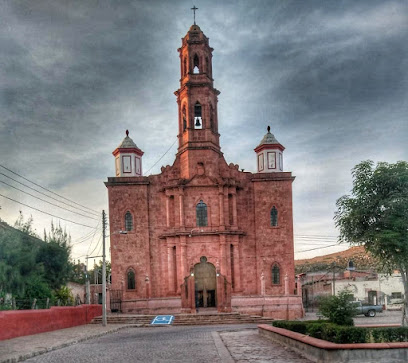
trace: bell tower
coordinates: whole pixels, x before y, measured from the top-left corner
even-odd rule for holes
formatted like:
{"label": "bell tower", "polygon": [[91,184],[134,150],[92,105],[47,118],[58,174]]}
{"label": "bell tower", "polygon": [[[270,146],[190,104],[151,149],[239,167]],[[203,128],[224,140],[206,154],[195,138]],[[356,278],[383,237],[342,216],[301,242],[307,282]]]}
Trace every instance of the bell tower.
{"label": "bell tower", "polygon": [[196,154],[208,149],[222,157],[219,141],[217,109],[218,95],[221,93],[213,87],[212,68],[212,53],[213,49],[209,45],[209,40],[203,33],[198,25],[194,24],[190,28],[186,35],[182,40],[182,46],[178,50],[180,57],[180,70],[181,74],[180,83],[180,88],[174,93],[177,96],[179,133],[178,132],[179,145],[177,154],[180,158],[183,166],[182,171],[183,177],[187,178],[191,177],[192,169],[196,169],[196,158],[191,154]]}

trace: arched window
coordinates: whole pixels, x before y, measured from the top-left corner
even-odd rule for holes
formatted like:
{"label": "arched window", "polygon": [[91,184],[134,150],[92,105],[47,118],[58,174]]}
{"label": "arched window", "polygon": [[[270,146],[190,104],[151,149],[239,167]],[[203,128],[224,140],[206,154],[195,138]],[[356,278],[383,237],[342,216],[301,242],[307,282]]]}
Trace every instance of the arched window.
{"label": "arched window", "polygon": [[182,111],[183,127],[183,131],[185,131],[187,127],[186,113],[186,109],[184,105]]}
{"label": "arched window", "polygon": [[195,54],[193,60],[193,73],[196,74],[200,72],[199,67],[200,69],[199,64],[199,59],[197,55],[198,54]]}
{"label": "arched window", "polygon": [[133,220],[132,215],[128,210],[125,215],[125,230],[127,231],[131,231],[133,228]]}
{"label": "arched window", "polygon": [[135,272],[131,269],[127,271],[127,289],[130,290],[135,290],[136,288]]}
{"label": "arched window", "polygon": [[201,104],[197,101],[195,105],[194,106],[194,128],[197,129],[202,129],[202,109]]}
{"label": "arched window", "polygon": [[275,285],[279,285],[280,283],[280,270],[279,266],[275,263],[272,268],[272,284]]}
{"label": "arched window", "polygon": [[207,207],[205,203],[201,200],[200,201],[196,207],[196,214],[197,226],[206,226],[208,225],[207,218]]}
{"label": "arched window", "polygon": [[278,212],[275,206],[273,206],[270,213],[270,220],[271,226],[278,226]]}
{"label": "arched window", "polygon": [[184,62],[183,67],[184,65],[183,70],[183,75],[186,76],[187,74],[187,58],[184,58]]}

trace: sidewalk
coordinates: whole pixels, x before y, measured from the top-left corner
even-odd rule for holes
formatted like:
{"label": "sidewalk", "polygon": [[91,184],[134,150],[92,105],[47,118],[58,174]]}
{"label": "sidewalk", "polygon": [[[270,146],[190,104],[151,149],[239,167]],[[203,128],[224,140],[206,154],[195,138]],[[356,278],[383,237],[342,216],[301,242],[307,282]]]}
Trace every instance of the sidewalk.
{"label": "sidewalk", "polygon": [[104,327],[100,325],[88,324],[49,332],[26,336],[0,341],[0,363],[7,362],[17,362],[41,354],[96,337],[102,336],[122,329],[134,327],[134,325],[127,324],[119,325],[117,324]]}

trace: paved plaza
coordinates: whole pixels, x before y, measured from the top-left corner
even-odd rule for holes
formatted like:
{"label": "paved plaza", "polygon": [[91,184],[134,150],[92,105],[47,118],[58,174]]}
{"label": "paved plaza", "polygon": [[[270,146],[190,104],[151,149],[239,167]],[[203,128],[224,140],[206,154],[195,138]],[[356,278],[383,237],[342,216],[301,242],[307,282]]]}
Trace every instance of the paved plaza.
{"label": "paved plaza", "polygon": [[[111,324],[106,327],[100,325],[91,324],[82,326],[7,340],[0,342],[0,362],[13,362],[25,360],[31,362],[153,362],[209,362],[213,363],[248,362],[305,363],[309,361],[296,353],[259,335],[256,324],[246,325],[182,326],[161,326],[144,328],[136,326]],[[387,311],[374,318],[358,317],[354,319],[356,325],[386,324],[399,323],[401,319],[401,312],[393,312]],[[307,313],[306,320],[316,319],[316,315],[312,313]]]}
{"label": "paved plaza", "polygon": [[[10,362],[22,359],[26,353],[27,362],[88,362],[196,362],[227,363],[238,362],[275,362],[280,363],[299,362],[310,362],[290,350],[263,337],[259,336],[256,325],[192,326],[184,327],[172,326],[145,328],[111,326],[107,328],[89,325],[73,328],[0,342],[0,362]],[[33,357],[28,358],[30,354],[41,354]]]}

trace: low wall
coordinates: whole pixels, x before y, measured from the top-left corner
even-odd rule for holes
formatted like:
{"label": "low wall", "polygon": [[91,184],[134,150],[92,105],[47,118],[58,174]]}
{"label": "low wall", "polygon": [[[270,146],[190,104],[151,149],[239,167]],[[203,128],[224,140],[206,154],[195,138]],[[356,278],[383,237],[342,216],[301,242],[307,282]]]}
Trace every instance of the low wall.
{"label": "low wall", "polygon": [[36,310],[24,310],[0,311],[0,340],[4,340],[26,335],[31,335],[44,332],[67,328],[75,326],[82,325],[89,323],[94,317],[102,315],[102,305],[82,305],[74,307],[51,307],[50,309]]}
{"label": "low wall", "polygon": [[231,303],[233,312],[237,312],[254,315],[258,315],[275,319],[292,320],[304,317],[304,312],[301,297],[296,295],[291,295],[289,296],[232,296]]}
{"label": "low wall", "polygon": [[408,343],[404,342],[398,343],[369,343],[347,344],[338,344],[318,339],[305,335],[291,331],[263,324],[258,326],[259,334],[291,348],[307,358],[315,362],[346,363],[346,362],[371,363],[385,362],[390,363],[404,363],[408,361]]}

